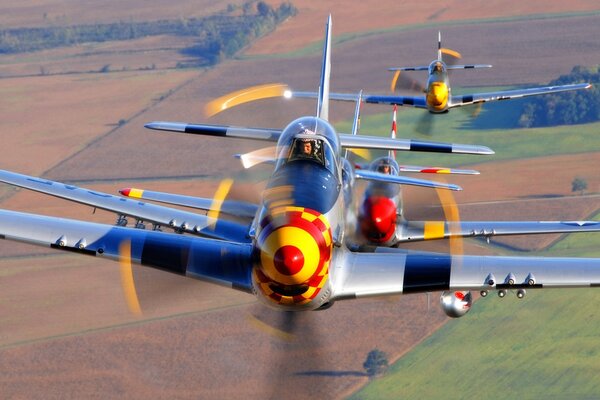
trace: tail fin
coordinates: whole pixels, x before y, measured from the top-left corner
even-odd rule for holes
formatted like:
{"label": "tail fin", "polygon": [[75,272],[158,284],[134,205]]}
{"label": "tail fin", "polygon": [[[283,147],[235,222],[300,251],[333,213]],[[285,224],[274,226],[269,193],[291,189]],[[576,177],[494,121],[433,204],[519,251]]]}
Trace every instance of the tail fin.
{"label": "tail fin", "polygon": [[357,96],[356,103],[354,117],[352,128],[352,135],[357,135],[359,131],[360,127],[360,113],[362,101],[362,95],[363,91],[361,89]]}
{"label": "tail fin", "polygon": [[[393,110],[393,115],[391,131],[391,138],[394,139],[396,138],[397,130],[397,125],[396,121],[397,113],[397,105],[394,105]],[[396,151],[394,150],[389,150],[389,157],[394,159],[395,161],[396,157]]]}
{"label": "tail fin", "polygon": [[317,110],[316,113],[317,117],[318,117],[328,121],[329,98],[330,76],[331,64],[330,65],[331,45],[331,28],[332,24],[331,13],[327,19],[325,39],[323,53],[321,76],[318,94]]}
{"label": "tail fin", "polygon": [[442,55],[441,38],[441,31],[438,31],[438,54],[437,59],[438,61],[442,61]]}
{"label": "tail fin", "polygon": [[[352,135],[358,135],[360,127],[360,112],[362,101],[362,95],[363,91],[361,90],[357,96],[355,110],[353,123],[352,128]],[[350,149],[346,148],[344,158],[348,158],[349,154],[349,150]]]}

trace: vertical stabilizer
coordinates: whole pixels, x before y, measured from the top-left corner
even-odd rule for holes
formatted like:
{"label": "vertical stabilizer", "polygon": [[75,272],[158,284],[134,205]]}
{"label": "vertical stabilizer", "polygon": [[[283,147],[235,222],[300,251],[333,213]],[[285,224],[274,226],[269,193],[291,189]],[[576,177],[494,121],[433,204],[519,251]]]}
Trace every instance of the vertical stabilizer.
{"label": "vertical stabilizer", "polygon": [[[352,128],[352,135],[358,135],[360,128],[360,113],[362,101],[362,95],[363,91],[361,90],[358,95],[356,101],[355,110]],[[348,158],[349,153],[349,149],[347,148],[346,147],[344,158]]]}
{"label": "vertical stabilizer", "polygon": [[442,32],[438,31],[438,52],[437,59],[438,61],[442,61],[442,55],[441,38],[441,33]]}
{"label": "vertical stabilizer", "polygon": [[[391,137],[392,139],[396,139],[397,131],[397,105],[394,105],[393,110],[393,115],[391,131]],[[396,151],[394,150],[389,150],[389,157],[394,159],[395,161],[396,157]]]}
{"label": "vertical stabilizer", "polygon": [[325,39],[323,54],[321,76],[319,88],[316,116],[328,121],[329,99],[330,73],[331,67],[330,61],[331,47],[331,28],[332,24],[331,13],[327,19]]}

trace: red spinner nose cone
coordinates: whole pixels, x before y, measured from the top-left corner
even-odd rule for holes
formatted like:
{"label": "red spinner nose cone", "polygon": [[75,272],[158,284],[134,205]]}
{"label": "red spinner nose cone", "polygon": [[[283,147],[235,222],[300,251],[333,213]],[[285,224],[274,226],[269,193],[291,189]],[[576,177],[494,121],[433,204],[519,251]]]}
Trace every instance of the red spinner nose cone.
{"label": "red spinner nose cone", "polygon": [[380,242],[386,241],[391,237],[395,230],[396,220],[396,206],[392,200],[386,197],[370,197],[365,204],[365,213],[364,217],[368,218],[370,227],[364,233],[372,240]]}
{"label": "red spinner nose cone", "polygon": [[304,264],[304,256],[301,250],[296,247],[292,245],[287,245],[280,248],[275,252],[273,260],[275,267],[279,273],[286,275],[294,275],[298,273],[302,268]]}

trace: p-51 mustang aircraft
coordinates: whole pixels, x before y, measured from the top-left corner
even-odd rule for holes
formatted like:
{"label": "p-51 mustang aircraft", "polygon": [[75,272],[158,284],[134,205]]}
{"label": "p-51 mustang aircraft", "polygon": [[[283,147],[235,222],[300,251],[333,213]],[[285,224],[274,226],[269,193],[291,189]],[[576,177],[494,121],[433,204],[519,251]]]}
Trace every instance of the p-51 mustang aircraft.
{"label": "p-51 mustang aircraft", "polygon": [[[481,154],[492,153],[485,147],[338,134],[328,121],[331,20],[330,16],[327,25],[316,115],[297,119],[282,130],[163,122],[148,123],[147,128],[193,134],[254,139],[278,143],[274,170],[259,205],[246,207],[238,214],[236,205],[223,200],[209,207],[204,200],[137,190],[122,191],[132,197],[154,197],[162,202],[182,204],[202,208],[220,209],[221,213],[253,215],[247,224],[156,205],[5,171],[0,172],[0,181],[114,212],[119,215],[118,225],[125,225],[124,217],[130,217],[157,225],[172,227],[176,233],[101,224],[2,210],[0,214],[0,234],[3,239],[21,241],[86,255],[118,260],[125,264],[132,262],[174,273],[210,281],[254,294],[266,304],[286,310],[315,310],[327,308],[337,301],[362,297],[442,291],[442,307],[449,316],[462,316],[471,304],[469,290],[496,290],[559,287],[591,287],[600,285],[600,259],[478,256],[433,253],[381,247],[366,252],[353,249],[347,234],[354,228],[350,225],[352,186],[355,176],[353,168],[342,156],[342,148],[365,148]],[[371,171],[364,178],[371,181],[405,183],[411,180]],[[564,223],[572,231],[598,230],[597,222]],[[417,182],[446,190],[459,187],[435,182]]]}
{"label": "p-51 mustang aircraft", "polygon": [[[447,65],[442,59],[441,33],[438,33],[438,50],[437,59],[432,61],[428,66],[398,67],[388,69],[395,72],[391,87],[394,92],[399,75],[403,71],[428,71],[427,85],[423,88],[416,85],[425,94],[417,96],[382,95],[370,94],[363,94],[362,98],[365,103],[406,106],[424,109],[436,114],[448,112],[450,109],[474,104],[478,104],[493,101],[506,100],[538,95],[591,88],[591,84],[587,83],[540,87],[460,95],[452,95],[448,74],[449,70],[484,68],[491,68],[490,64],[452,65]],[[316,98],[316,92],[306,92],[287,90],[286,97],[309,98]],[[333,100],[348,101],[356,101],[356,94],[331,93],[329,97]]]}

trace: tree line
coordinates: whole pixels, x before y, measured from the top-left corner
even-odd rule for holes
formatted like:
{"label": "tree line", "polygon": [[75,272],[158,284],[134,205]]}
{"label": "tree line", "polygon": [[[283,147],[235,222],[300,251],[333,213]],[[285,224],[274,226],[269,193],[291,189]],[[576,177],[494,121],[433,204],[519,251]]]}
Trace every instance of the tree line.
{"label": "tree line", "polygon": [[550,85],[560,85],[585,82],[589,82],[593,85],[591,89],[574,91],[535,97],[526,104],[517,124],[521,127],[541,127],[559,125],[579,124],[600,121],[600,65],[592,67],[575,66],[570,73],[550,82]]}
{"label": "tree line", "polygon": [[0,54],[12,54],[50,49],[86,43],[129,40],[158,35],[188,36],[196,38],[194,46],[184,49],[184,53],[195,58],[194,65],[211,65],[219,62],[222,58],[231,56],[250,43],[250,41],[269,32],[285,19],[296,14],[297,10],[291,3],[283,3],[276,9],[261,1],[250,0],[240,6],[230,4],[222,13],[199,18],[182,18],[174,20],[163,20],[140,22],[133,21],[112,23],[34,28],[21,28],[0,30]]}

